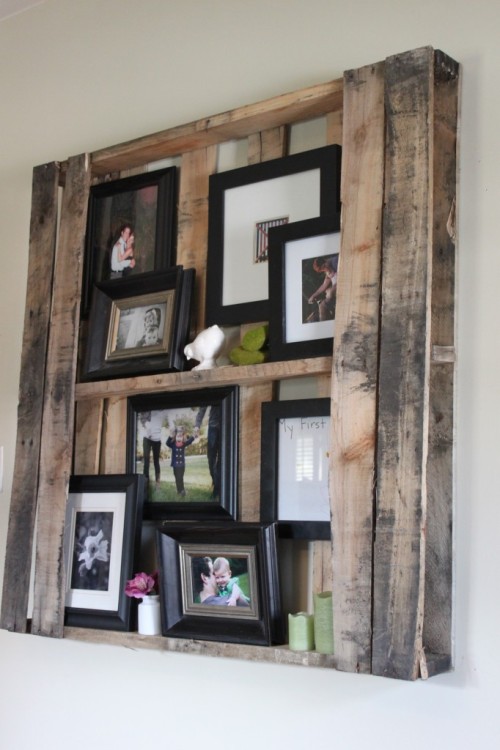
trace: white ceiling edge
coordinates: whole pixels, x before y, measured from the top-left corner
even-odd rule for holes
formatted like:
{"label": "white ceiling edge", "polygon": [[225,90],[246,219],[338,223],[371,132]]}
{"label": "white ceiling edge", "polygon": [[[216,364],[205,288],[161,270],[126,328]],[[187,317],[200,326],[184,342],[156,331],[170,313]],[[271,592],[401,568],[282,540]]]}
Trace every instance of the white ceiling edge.
{"label": "white ceiling edge", "polygon": [[0,21],[12,16],[18,14],[44,2],[46,0],[0,0]]}

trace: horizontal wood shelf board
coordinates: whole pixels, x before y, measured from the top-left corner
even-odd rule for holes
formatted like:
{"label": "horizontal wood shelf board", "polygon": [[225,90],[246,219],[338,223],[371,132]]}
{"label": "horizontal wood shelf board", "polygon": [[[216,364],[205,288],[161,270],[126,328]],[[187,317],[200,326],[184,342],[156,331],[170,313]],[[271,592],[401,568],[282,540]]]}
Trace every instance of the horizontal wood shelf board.
{"label": "horizontal wood shelf board", "polygon": [[263,661],[279,664],[286,664],[298,666],[312,666],[326,668],[335,668],[335,656],[313,652],[298,652],[292,651],[286,646],[254,646],[243,644],[173,638],[168,638],[160,636],[144,636],[137,633],[122,633],[118,632],[83,628],[65,627],[64,634],[65,639],[102,644],[120,646],[133,649],[144,649],[220,657],[235,658],[251,661]]}
{"label": "horizontal wood shelf board", "polygon": [[232,110],[110,147],[98,150],[91,154],[93,174],[100,175],[153,162],[164,158],[173,157],[194,150],[227,141],[243,138],[260,131],[311,119],[342,109],[343,93],[343,80],[341,78],[329,82],[320,84]]}
{"label": "horizontal wood shelf board", "polygon": [[116,398],[139,393],[150,393],[175,390],[179,391],[237,383],[241,385],[255,384],[259,382],[274,381],[313,375],[330,374],[332,367],[332,357],[319,357],[308,359],[294,360],[236,367],[231,365],[223,366],[210,370],[179,372],[84,383],[77,384],[75,391],[76,400],[112,397]]}

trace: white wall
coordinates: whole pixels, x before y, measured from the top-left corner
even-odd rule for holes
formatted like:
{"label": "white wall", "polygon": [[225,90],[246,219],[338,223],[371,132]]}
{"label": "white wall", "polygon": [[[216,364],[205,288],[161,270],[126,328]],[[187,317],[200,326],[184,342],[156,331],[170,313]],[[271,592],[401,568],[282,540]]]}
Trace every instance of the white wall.
{"label": "white wall", "polygon": [[499,660],[496,634],[500,612],[496,575],[500,565],[500,478],[498,463],[500,397],[497,294],[500,266],[498,219],[500,201],[499,162],[500,5],[497,0],[216,0],[50,0],[0,23],[0,317],[5,323],[0,329],[0,446],[4,446],[5,474],[0,503],[0,562],[2,569],[13,471],[18,383],[24,308],[32,166],[102,147],[274,95],[341,76],[342,72],[424,44],[442,49],[463,64],[459,221],[457,440],[456,483],[456,671],[424,682],[410,683],[324,671],[170,654],[160,654],[18,635],[0,631],[0,750],[23,750],[34,747],[55,750],[86,744],[127,748],[145,747],[194,748],[273,746],[368,748],[498,747]]}

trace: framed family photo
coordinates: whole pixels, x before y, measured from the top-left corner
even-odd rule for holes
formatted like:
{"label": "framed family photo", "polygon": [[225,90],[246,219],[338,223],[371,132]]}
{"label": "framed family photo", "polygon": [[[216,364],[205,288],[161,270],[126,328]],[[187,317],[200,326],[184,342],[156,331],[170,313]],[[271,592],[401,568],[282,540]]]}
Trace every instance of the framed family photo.
{"label": "framed family photo", "polygon": [[269,359],[276,361],[316,356],[327,356],[332,354],[335,329],[335,318],[337,279],[340,245],[340,214],[327,218],[312,219],[270,229],[269,238],[269,276],[270,302],[269,331]]}
{"label": "framed family photo", "polygon": [[112,279],[120,280],[129,276],[137,277],[147,272],[165,270],[175,264],[175,216],[177,172],[175,166],[164,169],[102,183],[91,188],[90,195],[86,239],[82,309],[84,316],[89,312],[94,284]]}
{"label": "framed family photo", "polygon": [[329,460],[331,423],[329,398],[266,402],[262,404],[261,461],[261,520],[268,523],[277,522],[279,537],[305,539],[330,539]]}
{"label": "framed family photo", "polygon": [[262,645],[284,643],[284,629],[280,602],[275,525],[237,523],[226,526],[165,524],[157,532],[163,623],[163,635],[170,636]]}
{"label": "framed family photo", "polygon": [[125,582],[133,576],[135,560],[139,551],[145,483],[143,477],[134,475],[117,475],[89,476],[74,475],[70,480],[66,518],[64,543],[66,578],[65,611],[65,624],[72,626],[130,631],[135,628],[134,615],[130,598],[124,594]]}
{"label": "framed family photo", "polygon": [[130,397],[128,401],[127,440],[127,471],[143,474],[147,482],[146,501],[144,507],[144,518],[193,520],[212,519],[235,519],[237,515],[237,501],[238,413],[239,391],[236,385],[227,387]]}
{"label": "framed family photo", "polygon": [[82,380],[88,380],[160,372],[182,370],[185,364],[184,349],[189,332],[191,301],[194,279],[194,270],[177,266],[164,272],[145,274],[140,280],[132,278],[124,279],[118,286],[112,282],[103,282],[96,287],[92,302],[87,345],[82,375]]}
{"label": "framed family photo", "polygon": [[340,146],[333,145],[212,175],[209,187],[209,221],[206,308],[206,324],[237,325],[269,319],[268,262],[268,239],[273,228],[312,218],[340,213]]}

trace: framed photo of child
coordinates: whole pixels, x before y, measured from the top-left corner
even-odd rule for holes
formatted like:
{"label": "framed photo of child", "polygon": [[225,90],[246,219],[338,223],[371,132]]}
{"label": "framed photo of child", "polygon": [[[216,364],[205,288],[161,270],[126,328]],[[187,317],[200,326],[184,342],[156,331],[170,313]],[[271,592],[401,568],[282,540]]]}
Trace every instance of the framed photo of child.
{"label": "framed photo of child", "polygon": [[246,523],[187,525],[165,523],[157,532],[157,541],[160,569],[163,635],[170,636],[262,645],[284,643],[284,627],[280,602],[276,532],[275,525]]}
{"label": "framed photo of child", "polygon": [[184,348],[189,333],[191,302],[195,271],[177,265],[166,271],[144,274],[139,281],[134,277],[123,279],[118,286],[112,281],[103,282],[96,286],[92,301],[88,330],[88,336],[82,368],[81,381],[183,370],[186,363]]}
{"label": "framed photo of child", "polygon": [[269,337],[269,359],[275,361],[317,356],[328,356],[332,354],[335,331],[335,321],[340,242],[340,214],[269,228],[269,287],[274,293],[270,294]]}
{"label": "framed photo of child", "polygon": [[127,463],[128,471],[144,475],[148,484],[144,512],[145,518],[156,519],[176,518],[181,520],[224,519],[235,519],[237,515],[238,391],[236,386],[130,397],[128,401],[127,436]]}
{"label": "framed photo of child", "polygon": [[86,238],[82,311],[84,316],[89,312],[94,284],[113,279],[118,285],[122,279],[130,277],[140,278],[143,273],[165,270],[175,264],[175,211],[177,170],[175,166],[101,183],[92,187],[90,193]]}

